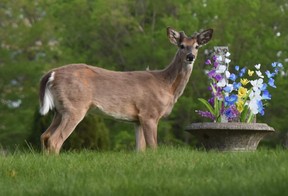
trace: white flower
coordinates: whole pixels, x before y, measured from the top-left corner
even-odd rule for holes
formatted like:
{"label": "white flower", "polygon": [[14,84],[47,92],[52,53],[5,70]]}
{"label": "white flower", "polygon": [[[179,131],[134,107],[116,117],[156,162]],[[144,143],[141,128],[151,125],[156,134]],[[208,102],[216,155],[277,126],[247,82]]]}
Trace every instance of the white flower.
{"label": "white flower", "polygon": [[250,82],[253,87],[253,90],[256,91],[260,90],[262,88],[263,84],[263,79],[262,78],[255,80],[251,80]]}
{"label": "white flower", "polygon": [[218,56],[217,59],[218,62],[222,62],[222,56]]}
{"label": "white flower", "polygon": [[255,68],[259,70],[261,66],[261,64],[257,64],[256,63]]}
{"label": "white flower", "polygon": [[231,60],[227,58],[225,58],[225,63],[228,64],[232,61]]}
{"label": "white flower", "polygon": [[226,65],[219,65],[216,70],[216,73],[224,73],[225,72],[227,68]]}
{"label": "white flower", "polygon": [[228,57],[230,56],[230,52],[226,52],[225,56]]}
{"label": "white flower", "polygon": [[257,77],[263,78],[264,78],[264,77],[261,71],[257,70],[259,71],[256,71],[256,74],[259,76]]}
{"label": "white flower", "polygon": [[217,84],[218,87],[223,87],[227,85],[226,79],[224,78],[220,80]]}
{"label": "white flower", "polygon": [[251,93],[249,95],[250,100],[254,100],[258,101],[262,100],[261,91],[262,90],[258,89],[255,91],[251,91]]}
{"label": "white flower", "polygon": [[257,100],[256,99],[252,99],[252,101],[251,99],[248,105],[249,108],[254,115],[256,115],[258,112],[258,107]]}
{"label": "white flower", "polygon": [[229,70],[225,71],[225,77],[228,79],[230,76],[231,75],[229,71],[227,71]]}

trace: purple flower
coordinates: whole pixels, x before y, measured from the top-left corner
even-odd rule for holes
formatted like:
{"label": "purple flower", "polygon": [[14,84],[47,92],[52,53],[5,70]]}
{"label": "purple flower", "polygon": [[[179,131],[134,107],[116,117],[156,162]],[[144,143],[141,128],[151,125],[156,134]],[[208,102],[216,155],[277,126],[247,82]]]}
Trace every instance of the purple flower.
{"label": "purple flower", "polygon": [[206,65],[211,65],[212,64],[210,59],[207,59],[205,62]]}
{"label": "purple flower", "polygon": [[200,116],[212,119],[213,120],[215,120],[215,116],[211,113],[207,111],[196,110],[196,111]]}
{"label": "purple flower", "polygon": [[209,78],[214,78],[214,77],[216,74],[216,70],[212,69],[214,70],[209,71],[208,74],[207,74]]}
{"label": "purple flower", "polygon": [[239,115],[239,113],[235,105],[232,105],[223,112],[226,117],[227,117],[228,121],[230,121],[238,117]]}
{"label": "purple flower", "polygon": [[214,79],[217,81],[221,81],[219,80],[223,79],[223,76],[219,74],[216,74],[214,77]]}
{"label": "purple flower", "polygon": [[234,104],[235,104],[238,99],[238,96],[234,94],[233,94],[230,96],[225,97],[225,103],[229,106],[233,105]]}

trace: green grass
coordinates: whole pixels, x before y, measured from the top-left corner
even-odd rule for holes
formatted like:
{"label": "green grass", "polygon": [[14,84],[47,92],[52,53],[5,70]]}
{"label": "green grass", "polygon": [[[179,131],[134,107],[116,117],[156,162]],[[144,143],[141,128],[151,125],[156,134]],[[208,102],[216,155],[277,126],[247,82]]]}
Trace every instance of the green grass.
{"label": "green grass", "polygon": [[255,152],[239,152],[227,153],[199,151],[187,148],[181,148],[161,147],[156,151],[146,151],[145,153],[125,152],[94,152],[88,151],[63,153],[59,156],[47,156],[36,153],[23,153],[19,152],[12,155],[0,156],[0,195],[97,195],[201,195],[288,195],[288,190],[287,186],[288,178],[288,151],[279,149],[273,150],[259,150]]}

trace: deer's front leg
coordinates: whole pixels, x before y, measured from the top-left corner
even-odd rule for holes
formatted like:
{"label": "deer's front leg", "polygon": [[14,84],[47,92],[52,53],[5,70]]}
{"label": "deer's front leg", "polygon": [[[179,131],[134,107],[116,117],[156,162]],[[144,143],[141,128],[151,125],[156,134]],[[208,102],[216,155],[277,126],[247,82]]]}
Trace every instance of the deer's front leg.
{"label": "deer's front leg", "polygon": [[142,120],[140,123],[143,130],[144,135],[146,143],[149,147],[153,148],[157,148],[157,126],[158,122],[153,119],[149,119],[151,120]]}
{"label": "deer's front leg", "polygon": [[139,151],[144,151],[146,148],[146,143],[144,134],[142,126],[140,124],[136,124],[135,126],[135,130],[136,144],[136,150]]}

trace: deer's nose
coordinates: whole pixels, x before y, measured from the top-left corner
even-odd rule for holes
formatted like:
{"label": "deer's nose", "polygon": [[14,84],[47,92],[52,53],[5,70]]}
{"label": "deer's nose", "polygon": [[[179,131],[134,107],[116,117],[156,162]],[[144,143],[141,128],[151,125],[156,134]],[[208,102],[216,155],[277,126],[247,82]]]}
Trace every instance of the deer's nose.
{"label": "deer's nose", "polygon": [[194,60],[195,56],[191,53],[189,53],[188,55],[187,53],[186,60],[192,62]]}

